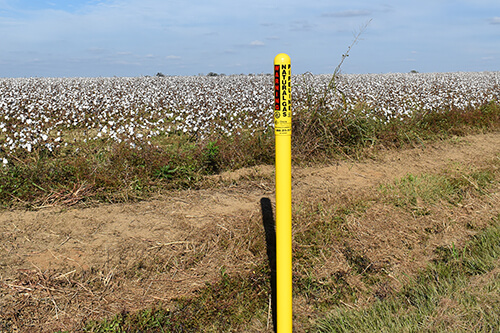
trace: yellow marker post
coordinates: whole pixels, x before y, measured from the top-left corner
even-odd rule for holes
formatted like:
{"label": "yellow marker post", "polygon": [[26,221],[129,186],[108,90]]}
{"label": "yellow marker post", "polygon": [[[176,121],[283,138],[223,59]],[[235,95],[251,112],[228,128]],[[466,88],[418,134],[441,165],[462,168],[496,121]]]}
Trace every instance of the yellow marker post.
{"label": "yellow marker post", "polygon": [[291,64],[290,57],[283,53],[279,53],[274,60],[275,103],[274,112],[276,162],[276,265],[277,311],[277,329],[279,333],[292,332],[292,231],[291,222],[292,218],[291,181],[291,134],[292,130],[291,107]]}

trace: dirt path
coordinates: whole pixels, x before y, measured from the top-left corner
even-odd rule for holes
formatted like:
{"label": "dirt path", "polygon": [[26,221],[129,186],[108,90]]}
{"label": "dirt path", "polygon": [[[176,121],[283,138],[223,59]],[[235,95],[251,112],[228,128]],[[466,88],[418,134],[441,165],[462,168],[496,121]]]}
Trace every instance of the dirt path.
{"label": "dirt path", "polygon": [[[263,197],[274,199],[274,170],[272,166],[261,166],[213,177],[219,185],[211,189],[175,192],[146,202],[106,205],[87,208],[71,208],[59,207],[34,211],[0,211],[0,289],[2,296],[0,311],[17,306],[30,308],[33,304],[53,314],[47,318],[38,318],[41,314],[31,314],[35,318],[27,319],[30,314],[20,311],[16,317],[19,322],[32,322],[34,332],[41,321],[59,324],[63,330],[94,315],[101,316],[113,315],[124,309],[135,309],[159,301],[167,301],[172,297],[184,295],[218,277],[222,266],[236,270],[251,267],[253,258],[266,256],[262,246],[254,241],[248,243],[248,258],[240,258],[246,254],[230,255],[231,245],[222,246],[221,242],[228,238],[235,242],[246,242],[238,237],[239,231],[251,229],[261,233],[259,200]],[[294,204],[324,197],[337,196],[346,191],[361,191],[406,175],[446,169],[454,163],[468,164],[500,158],[500,132],[466,137],[407,150],[382,152],[376,159],[363,162],[343,162],[329,166],[293,169],[293,196]],[[73,290],[73,294],[58,293],[58,289]],[[99,289],[90,289],[98,283]]]}

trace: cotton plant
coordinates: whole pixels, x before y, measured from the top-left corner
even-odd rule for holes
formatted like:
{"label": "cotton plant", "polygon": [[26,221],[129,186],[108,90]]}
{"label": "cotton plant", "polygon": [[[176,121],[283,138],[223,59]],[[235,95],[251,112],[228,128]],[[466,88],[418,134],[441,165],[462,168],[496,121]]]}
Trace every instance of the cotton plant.
{"label": "cotton plant", "polygon": [[[31,153],[40,148],[52,150],[73,144],[64,137],[67,131],[75,130],[85,133],[84,142],[98,140],[127,141],[135,148],[139,142],[149,142],[157,136],[181,133],[205,137],[215,134],[231,136],[241,131],[252,133],[273,126],[273,77],[269,75],[244,76],[244,75],[212,77],[189,76],[179,77],[91,78],[30,78],[0,79],[0,147],[3,151],[10,152],[22,149]],[[336,83],[336,89],[327,94],[325,107],[331,110],[351,111],[358,105],[364,105],[373,112],[385,115],[387,119],[403,117],[415,111],[434,112],[447,108],[473,108],[500,99],[500,72],[482,72],[477,73],[367,74],[341,74]],[[293,112],[307,109],[308,93],[315,99],[329,83],[332,75],[292,75]]]}

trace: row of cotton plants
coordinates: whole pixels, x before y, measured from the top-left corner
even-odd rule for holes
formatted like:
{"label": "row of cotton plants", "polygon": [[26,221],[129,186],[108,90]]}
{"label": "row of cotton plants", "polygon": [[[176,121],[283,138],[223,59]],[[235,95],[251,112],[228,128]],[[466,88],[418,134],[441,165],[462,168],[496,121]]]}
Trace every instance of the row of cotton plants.
{"label": "row of cotton plants", "polygon": [[269,110],[272,96],[270,78],[263,76],[248,77],[237,76],[219,78],[197,77],[143,78],[81,78],[59,79],[50,78],[4,79],[0,80],[0,146],[6,151],[12,151],[20,148],[30,151],[39,146],[49,149],[53,149],[63,144],[69,144],[67,132],[79,133],[83,141],[109,138],[118,141],[127,140],[132,143],[137,140],[148,140],[155,136],[178,132],[203,135],[215,131],[225,135],[230,135],[243,128],[254,130],[268,125],[272,122],[264,116],[265,110]]}
{"label": "row of cotton plants", "polygon": [[[415,111],[436,111],[448,108],[466,109],[470,107],[475,108],[492,101],[498,101],[500,97],[500,72],[463,72],[461,73],[438,73],[404,74],[400,73],[388,74],[352,74],[339,76],[334,84],[336,88],[328,93],[326,106],[332,109],[343,108],[348,111],[362,103],[375,112],[382,113],[388,118],[411,114]],[[294,77],[301,88],[294,92],[300,96],[300,100],[295,102],[299,107],[304,108],[307,95],[305,88],[309,87],[309,94],[317,98],[321,95],[331,79],[329,75]]]}
{"label": "row of cotton plants", "polygon": [[[37,149],[51,150],[80,141],[110,139],[119,142],[126,141],[133,145],[139,141],[150,142],[154,137],[171,133],[185,133],[198,137],[213,134],[230,136],[243,130],[251,131],[272,127],[273,87],[273,77],[268,75],[248,76],[234,76],[204,77],[199,76],[185,77],[97,78],[30,78],[0,79],[0,156],[3,165],[8,165],[8,155],[21,149],[31,152]],[[335,80],[336,89],[326,94],[327,108],[341,109],[347,112],[361,103],[373,111],[384,114],[387,118],[403,116],[417,110],[431,112],[451,107],[460,108],[476,107],[500,98],[500,72],[476,73],[383,74],[343,75]],[[292,76],[293,102],[294,111],[303,110],[320,97],[331,79],[331,75],[313,75],[306,74]]]}

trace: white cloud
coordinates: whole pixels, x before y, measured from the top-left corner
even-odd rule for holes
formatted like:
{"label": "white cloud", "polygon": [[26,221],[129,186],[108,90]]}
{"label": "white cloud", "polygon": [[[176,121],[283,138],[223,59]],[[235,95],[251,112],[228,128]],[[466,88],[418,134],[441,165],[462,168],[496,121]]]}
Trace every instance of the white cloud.
{"label": "white cloud", "polygon": [[323,17],[343,17],[345,18],[350,17],[367,16],[372,14],[372,12],[368,10],[346,10],[342,11],[326,13],[322,14]]}
{"label": "white cloud", "polygon": [[176,55],[169,55],[165,57],[167,60],[176,60],[181,59],[181,57]]}
{"label": "white cloud", "polygon": [[495,17],[491,19],[490,22],[492,24],[496,24],[494,25],[499,24],[500,24],[500,17]]}
{"label": "white cloud", "polygon": [[296,31],[308,31],[312,29],[313,25],[312,25],[306,20],[297,20],[291,22],[291,30]]}
{"label": "white cloud", "polygon": [[251,46],[265,46],[265,43],[259,40],[255,40],[251,42],[250,45]]}

